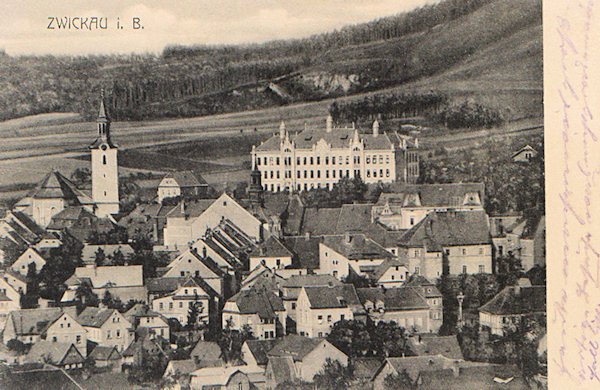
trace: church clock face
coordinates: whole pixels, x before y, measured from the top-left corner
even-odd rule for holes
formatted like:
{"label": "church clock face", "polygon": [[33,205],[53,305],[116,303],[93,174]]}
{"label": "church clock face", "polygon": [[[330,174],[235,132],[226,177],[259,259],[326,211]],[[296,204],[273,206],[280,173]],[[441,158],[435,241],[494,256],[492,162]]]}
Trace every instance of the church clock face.
{"label": "church clock face", "polygon": [[106,150],[107,150],[108,147],[107,144],[103,144],[100,146],[101,150],[105,151]]}

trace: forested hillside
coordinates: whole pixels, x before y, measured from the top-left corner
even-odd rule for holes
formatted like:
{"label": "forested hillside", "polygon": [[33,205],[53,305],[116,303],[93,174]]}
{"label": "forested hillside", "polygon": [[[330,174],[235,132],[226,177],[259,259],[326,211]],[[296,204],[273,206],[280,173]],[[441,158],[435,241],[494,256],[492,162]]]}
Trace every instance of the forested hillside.
{"label": "forested hillside", "polygon": [[[405,85],[451,71],[463,63],[481,63],[483,56],[494,65],[497,61],[487,59],[509,57],[514,62],[533,64],[523,77],[541,84],[541,34],[521,34],[541,25],[541,0],[444,0],[439,3],[401,14],[302,39],[243,46],[221,46],[167,47],[160,56],[151,55],[70,57],[36,56],[14,57],[0,55],[0,120],[51,112],[77,112],[88,118],[92,115],[100,87],[105,89],[111,113],[116,120],[135,120],[177,117],[188,117],[269,107],[305,101],[318,100]],[[532,48],[511,57],[506,52],[488,50],[492,46],[517,34],[522,35]],[[500,64],[497,71],[510,72],[511,66]],[[493,66],[485,69],[489,72],[496,70]],[[434,91],[439,85],[428,85]],[[461,76],[468,79],[469,73]]]}

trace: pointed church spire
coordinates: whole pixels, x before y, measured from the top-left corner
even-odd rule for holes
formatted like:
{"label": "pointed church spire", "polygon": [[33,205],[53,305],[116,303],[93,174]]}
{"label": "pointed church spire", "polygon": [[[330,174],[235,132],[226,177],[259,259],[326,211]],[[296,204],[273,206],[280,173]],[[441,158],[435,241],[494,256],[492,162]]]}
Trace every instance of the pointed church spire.
{"label": "pointed church spire", "polygon": [[104,100],[104,89],[101,89],[100,104],[98,119],[104,118],[108,119],[106,112]]}

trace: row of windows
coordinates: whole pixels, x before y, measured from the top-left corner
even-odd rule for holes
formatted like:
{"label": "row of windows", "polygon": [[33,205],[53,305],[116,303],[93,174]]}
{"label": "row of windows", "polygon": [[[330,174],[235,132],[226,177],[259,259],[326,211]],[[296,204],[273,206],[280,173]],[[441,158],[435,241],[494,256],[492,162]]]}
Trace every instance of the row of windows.
{"label": "row of windows", "polygon": [[[327,323],[331,324],[333,320],[333,318],[331,314],[330,314],[328,315],[327,316]],[[323,322],[323,315],[318,315],[317,318],[319,324],[322,324]],[[339,321],[343,321],[345,319],[345,315],[341,313]]]}
{"label": "row of windows", "polygon": [[[159,310],[163,310],[164,309],[164,305],[163,302],[159,302]],[[180,301],[178,304],[179,309],[184,307],[184,302]],[[169,309],[173,309],[174,305],[173,306],[173,302],[169,302],[168,307]],[[193,302],[188,302],[188,303],[187,307],[191,307],[191,306]],[[202,302],[200,301],[201,302],[196,302],[201,308],[202,306]]]}
{"label": "row of windows", "polygon": [[[377,170],[373,170],[372,172],[372,176],[373,178],[377,178]],[[371,172],[370,170],[366,170],[366,177],[369,178],[371,177]],[[386,177],[390,177],[390,173],[389,169],[386,169],[385,171]],[[383,176],[383,169],[379,169],[379,177],[382,178]]]}
{"label": "row of windows", "polygon": [[[296,165],[321,165],[323,159],[324,165],[335,165],[341,165],[345,163],[346,165],[350,164],[350,156],[337,156],[337,161],[335,156],[330,157],[326,156],[321,160],[321,156],[306,156],[304,157],[296,157]],[[365,158],[366,164],[383,164],[384,162],[389,165],[390,159],[390,155],[370,155]],[[257,165],[274,165],[279,166],[281,161],[281,157],[261,157],[256,158]],[[292,166],[292,161],[291,157],[284,157],[283,160],[285,166]],[[361,159],[360,156],[353,156],[353,164],[360,164]]]}

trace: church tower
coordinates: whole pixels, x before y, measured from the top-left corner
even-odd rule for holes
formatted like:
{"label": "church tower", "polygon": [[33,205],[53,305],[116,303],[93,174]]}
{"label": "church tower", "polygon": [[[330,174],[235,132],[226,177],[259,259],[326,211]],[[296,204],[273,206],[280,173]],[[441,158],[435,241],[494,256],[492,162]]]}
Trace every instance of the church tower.
{"label": "church tower", "polygon": [[254,145],[253,146],[252,171],[251,172],[251,181],[250,185],[248,189],[248,194],[251,202],[259,205],[263,205],[263,197],[262,176],[260,171],[257,166],[256,158],[256,149]]}
{"label": "church tower", "polygon": [[96,207],[95,210],[96,215],[100,217],[105,217],[119,212],[118,166],[117,159],[117,145],[112,143],[110,135],[110,120],[105,109],[104,96],[104,90],[101,94],[99,113],[97,120],[97,139],[90,145],[92,168],[92,197]]}

